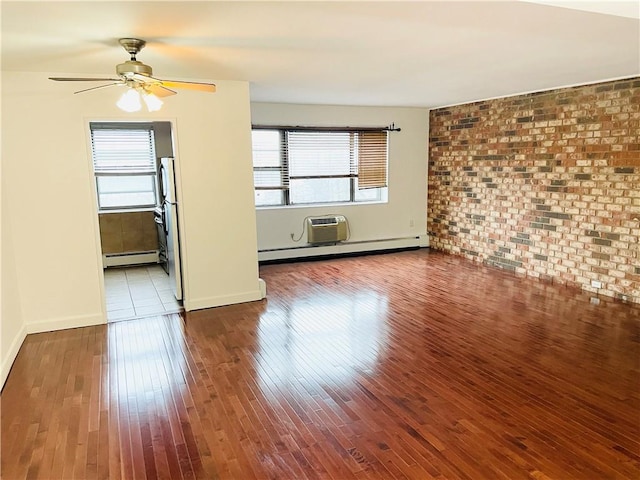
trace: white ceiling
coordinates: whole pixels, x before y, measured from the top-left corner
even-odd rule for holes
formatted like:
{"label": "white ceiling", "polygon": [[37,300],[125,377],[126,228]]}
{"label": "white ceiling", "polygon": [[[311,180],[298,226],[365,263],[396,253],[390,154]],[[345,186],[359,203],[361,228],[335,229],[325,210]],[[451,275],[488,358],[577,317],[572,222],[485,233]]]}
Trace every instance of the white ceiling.
{"label": "white ceiling", "polygon": [[279,2],[97,1],[2,1],[2,71],[39,71],[46,75],[114,76],[115,65],[129,58],[117,41],[119,37],[138,37],[149,42],[137,58],[153,67],[155,77],[179,80],[249,80],[252,101],[360,105],[433,107],[617,78],[640,75],[640,2],[572,2],[476,1]]}

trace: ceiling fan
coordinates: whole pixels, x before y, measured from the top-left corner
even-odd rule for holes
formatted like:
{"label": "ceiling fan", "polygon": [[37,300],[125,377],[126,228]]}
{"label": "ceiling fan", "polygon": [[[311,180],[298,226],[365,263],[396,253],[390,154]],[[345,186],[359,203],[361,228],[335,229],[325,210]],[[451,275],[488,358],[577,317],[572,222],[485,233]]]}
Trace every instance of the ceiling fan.
{"label": "ceiling fan", "polygon": [[[178,93],[171,88],[193,90],[212,93],[216,92],[216,85],[209,83],[176,81],[159,79],[152,76],[152,68],[136,59],[136,56],[145,45],[146,41],[134,38],[120,38],[119,43],[130,55],[130,59],[116,66],[116,72],[119,78],[94,78],[72,77],[49,77],[49,80],[79,82],[108,81],[112,83],[84,89],[74,92],[75,94],[112,86],[125,86],[130,87],[117,104],[123,109],[129,111],[139,110],[140,98],[141,94],[150,111],[159,109],[162,103],[158,97],[165,97]],[[127,108],[123,105],[127,103],[125,96],[129,98],[131,106]]]}

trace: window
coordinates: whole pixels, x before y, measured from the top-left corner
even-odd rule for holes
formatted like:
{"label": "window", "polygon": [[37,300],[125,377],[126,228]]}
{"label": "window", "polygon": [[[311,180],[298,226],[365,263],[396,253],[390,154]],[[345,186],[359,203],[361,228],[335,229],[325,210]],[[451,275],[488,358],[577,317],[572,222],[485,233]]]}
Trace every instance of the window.
{"label": "window", "polygon": [[156,162],[154,134],[152,124],[91,123],[92,155],[97,188],[98,205],[100,210],[142,208],[155,206],[157,197],[156,188]]}
{"label": "window", "polygon": [[254,127],[252,133],[255,198],[256,206],[294,205],[381,201],[386,194],[387,182],[387,131],[379,129],[334,129]]}

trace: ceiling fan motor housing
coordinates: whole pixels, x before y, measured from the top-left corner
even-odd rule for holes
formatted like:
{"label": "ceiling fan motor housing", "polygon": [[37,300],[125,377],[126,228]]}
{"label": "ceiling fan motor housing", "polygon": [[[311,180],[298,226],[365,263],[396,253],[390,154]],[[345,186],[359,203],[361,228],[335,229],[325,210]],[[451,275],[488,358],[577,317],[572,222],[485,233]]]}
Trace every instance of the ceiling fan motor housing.
{"label": "ceiling fan motor housing", "polygon": [[148,76],[152,76],[152,68],[149,66],[141,62],[133,60],[130,60],[116,66],[116,70],[117,74],[125,77],[129,77],[135,74],[140,74]]}

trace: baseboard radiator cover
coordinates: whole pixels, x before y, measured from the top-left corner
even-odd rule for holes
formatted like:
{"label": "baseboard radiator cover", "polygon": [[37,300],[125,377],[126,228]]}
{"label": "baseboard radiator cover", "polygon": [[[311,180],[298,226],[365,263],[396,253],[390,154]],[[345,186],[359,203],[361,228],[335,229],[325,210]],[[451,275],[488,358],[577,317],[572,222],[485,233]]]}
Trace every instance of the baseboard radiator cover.
{"label": "baseboard radiator cover", "polygon": [[159,262],[159,250],[153,250],[151,251],[131,252],[121,253],[103,254],[103,266],[106,268],[111,267],[137,265],[155,263]]}
{"label": "baseboard radiator cover", "polygon": [[427,247],[419,236],[411,237],[384,239],[378,240],[341,242],[333,245],[310,245],[298,247],[259,250],[258,255],[258,260],[262,261],[279,260],[323,256],[338,255],[410,248],[416,248]]}

